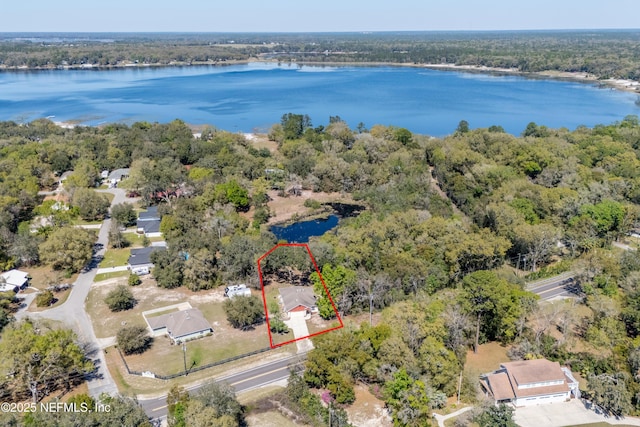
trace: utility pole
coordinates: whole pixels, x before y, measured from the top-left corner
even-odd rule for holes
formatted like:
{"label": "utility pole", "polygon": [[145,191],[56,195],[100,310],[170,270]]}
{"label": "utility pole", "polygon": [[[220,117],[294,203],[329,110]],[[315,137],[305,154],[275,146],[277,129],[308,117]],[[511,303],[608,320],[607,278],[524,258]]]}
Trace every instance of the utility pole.
{"label": "utility pole", "polygon": [[461,387],[462,383],[463,375],[463,371],[460,372],[458,387],[457,400],[457,404],[461,403],[460,402]]}
{"label": "utility pole", "polygon": [[184,341],[182,344],[183,356],[184,366],[185,376],[187,376],[188,375],[186,363],[186,344]]}

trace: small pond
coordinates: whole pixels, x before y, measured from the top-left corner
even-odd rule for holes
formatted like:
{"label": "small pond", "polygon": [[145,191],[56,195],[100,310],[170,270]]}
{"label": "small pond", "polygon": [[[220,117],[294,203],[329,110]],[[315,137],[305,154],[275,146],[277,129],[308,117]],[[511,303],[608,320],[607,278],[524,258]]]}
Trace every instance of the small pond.
{"label": "small pond", "polygon": [[292,243],[307,243],[311,237],[320,236],[337,226],[340,218],[357,216],[365,207],[340,203],[332,203],[328,205],[331,206],[335,213],[325,218],[316,219],[296,222],[288,225],[275,225],[270,227],[270,231],[275,235],[278,241],[283,240]]}

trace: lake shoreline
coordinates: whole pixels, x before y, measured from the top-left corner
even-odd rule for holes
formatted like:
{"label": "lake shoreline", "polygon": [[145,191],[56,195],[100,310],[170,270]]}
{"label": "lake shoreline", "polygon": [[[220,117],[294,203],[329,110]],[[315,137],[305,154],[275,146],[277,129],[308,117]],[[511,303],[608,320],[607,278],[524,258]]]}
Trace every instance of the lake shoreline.
{"label": "lake shoreline", "polygon": [[[469,65],[422,63],[424,64],[410,63],[364,62],[315,62],[298,61],[289,63],[305,66],[330,67],[350,66],[363,67],[403,67],[424,68],[441,71],[452,71],[496,75],[510,75],[531,78],[570,81],[599,85],[604,87],[622,91],[640,94],[640,82],[626,79],[601,79],[592,74],[584,72],[571,72],[551,70],[532,72],[521,71],[515,68],[505,68]],[[0,72],[7,72],[69,70],[118,70],[132,68],[162,68],[207,66],[220,67],[263,62],[268,63],[284,63],[280,61],[271,59],[249,59],[247,60],[211,61],[195,62],[181,62],[177,61],[167,64],[146,64],[124,63],[105,66],[90,64],[84,64],[68,66],[31,67],[24,66],[10,67],[0,64]]]}

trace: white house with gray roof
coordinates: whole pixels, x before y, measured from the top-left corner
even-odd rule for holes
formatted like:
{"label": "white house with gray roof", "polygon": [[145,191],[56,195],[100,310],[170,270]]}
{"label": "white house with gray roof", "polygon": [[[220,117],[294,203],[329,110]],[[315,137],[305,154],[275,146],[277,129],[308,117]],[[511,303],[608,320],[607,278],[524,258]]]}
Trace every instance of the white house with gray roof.
{"label": "white house with gray roof", "polygon": [[207,335],[213,332],[212,327],[199,310],[194,308],[191,308],[153,317],[144,316],[153,336],[168,335],[174,343],[179,343],[199,338]]}
{"label": "white house with gray roof", "polygon": [[317,298],[312,287],[306,286],[291,286],[279,289],[280,298],[283,308],[283,312],[290,318],[293,313],[304,313],[305,316],[309,316],[314,313],[318,313]]}

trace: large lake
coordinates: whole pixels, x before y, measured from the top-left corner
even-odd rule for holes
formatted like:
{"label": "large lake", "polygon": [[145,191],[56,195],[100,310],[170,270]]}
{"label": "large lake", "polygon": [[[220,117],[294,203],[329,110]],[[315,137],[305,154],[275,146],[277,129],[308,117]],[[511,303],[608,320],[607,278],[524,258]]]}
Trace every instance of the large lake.
{"label": "large lake", "polygon": [[441,136],[452,133],[460,120],[467,120],[472,128],[502,125],[508,132],[519,134],[531,120],[540,125],[573,129],[581,125],[609,124],[631,114],[640,114],[636,95],[576,82],[534,79],[520,77],[431,70],[420,68],[383,66],[377,67],[324,67],[252,63],[247,65],[150,68],[129,68],[110,70],[68,70],[17,72],[0,72],[0,120],[29,121],[43,116],[55,121],[70,121],[86,125],[96,125],[108,122],[132,123],[136,121],[165,122],[178,118],[192,124],[209,124],[228,131],[264,132],[285,113],[308,114],[314,126],[327,124],[330,116],[341,116],[353,129],[361,122],[368,127],[377,124],[405,127],[416,133]]}

